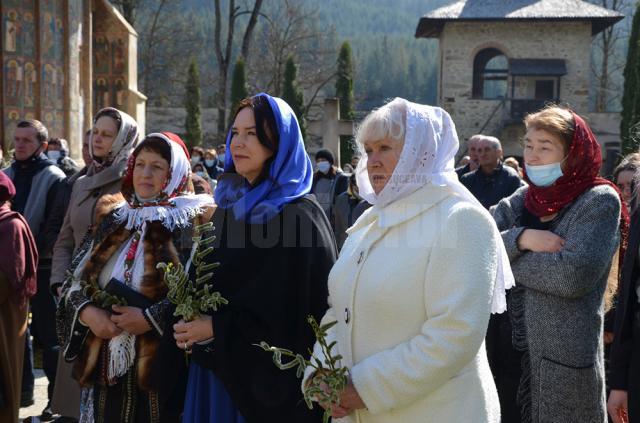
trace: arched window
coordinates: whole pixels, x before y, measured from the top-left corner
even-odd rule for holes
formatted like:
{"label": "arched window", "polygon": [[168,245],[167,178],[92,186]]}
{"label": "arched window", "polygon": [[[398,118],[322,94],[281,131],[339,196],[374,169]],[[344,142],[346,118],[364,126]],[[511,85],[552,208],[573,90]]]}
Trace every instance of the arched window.
{"label": "arched window", "polygon": [[502,98],[507,96],[508,61],[506,57],[500,50],[493,48],[489,48],[479,51],[474,60],[473,75],[473,98],[493,99]]}

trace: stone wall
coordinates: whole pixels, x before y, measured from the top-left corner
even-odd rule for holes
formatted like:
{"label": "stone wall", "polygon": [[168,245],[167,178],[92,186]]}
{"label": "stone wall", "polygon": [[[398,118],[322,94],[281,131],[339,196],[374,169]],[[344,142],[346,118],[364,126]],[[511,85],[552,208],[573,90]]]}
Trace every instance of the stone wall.
{"label": "stone wall", "polygon": [[[473,66],[474,57],[482,49],[491,47],[501,50],[509,58],[550,59],[565,59],[568,73],[560,79],[560,101],[568,104],[580,113],[588,112],[591,40],[591,24],[585,22],[450,22],[445,24],[440,39],[440,53],[441,63],[439,83],[439,104],[450,113],[456,125],[462,143],[472,135],[481,131],[488,134],[511,137],[521,132],[513,128],[507,128],[510,118],[510,100],[489,100],[472,98]],[[522,82],[516,84],[515,98],[530,96],[530,88]],[[519,139],[504,139],[505,147],[514,152],[520,149]],[[509,79],[508,96],[511,96],[511,81]]]}

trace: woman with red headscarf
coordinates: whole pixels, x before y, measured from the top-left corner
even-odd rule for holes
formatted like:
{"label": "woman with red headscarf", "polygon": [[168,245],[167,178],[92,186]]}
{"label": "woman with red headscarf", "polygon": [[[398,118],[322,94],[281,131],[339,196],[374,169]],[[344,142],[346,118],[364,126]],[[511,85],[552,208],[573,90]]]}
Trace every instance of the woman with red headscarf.
{"label": "woman with red headscarf", "polygon": [[3,251],[0,255],[0,422],[18,422],[24,351],[24,339],[27,326],[28,300],[36,292],[36,270],[38,255],[34,239],[26,221],[19,213],[11,211],[10,202],[16,191],[11,179],[0,171],[0,245]]}
{"label": "woman with red headscarf", "polygon": [[[80,409],[80,422],[164,423],[180,421],[186,378],[186,370],[181,352],[175,348],[172,336],[172,307],[166,299],[168,288],[164,281],[164,272],[156,267],[158,263],[186,263],[191,251],[193,225],[215,205],[210,195],[194,194],[191,179],[191,167],[186,149],[181,139],[173,133],[155,133],[147,136],[134,150],[129,160],[122,184],[122,196],[104,196],[96,205],[96,229],[89,244],[81,247],[72,267],[73,277],[65,281],[59,310],[58,331],[65,359],[74,362],[74,375],[83,388]],[[105,307],[92,295],[96,284],[101,289],[126,299],[128,306]],[[80,281],[91,283],[89,287],[84,286]]]}
{"label": "woman with red headscarf", "polygon": [[556,106],[550,106],[525,118],[526,131],[524,153],[526,187],[521,188],[492,209],[508,253],[516,283],[510,294],[509,308],[513,324],[513,343],[515,348],[523,352],[521,377],[517,395],[523,422],[606,422],[606,411],[603,357],[603,318],[616,290],[620,257],[624,256],[629,219],[626,207],[616,186],[599,176],[602,160],[600,147],[589,127],[581,117],[570,111]]}

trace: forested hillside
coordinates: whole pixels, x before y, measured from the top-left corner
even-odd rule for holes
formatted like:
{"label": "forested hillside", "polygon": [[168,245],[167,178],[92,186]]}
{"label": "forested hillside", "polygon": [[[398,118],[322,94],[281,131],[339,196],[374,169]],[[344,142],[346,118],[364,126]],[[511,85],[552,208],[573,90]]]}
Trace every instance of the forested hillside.
{"label": "forested hillside", "polygon": [[[262,65],[264,61],[274,62],[271,54],[266,51],[272,48],[265,40],[277,25],[284,26],[291,13],[297,13],[305,19],[304,31],[309,31],[290,51],[300,68],[300,83],[309,99],[319,87],[319,95],[334,95],[334,81],[325,82],[334,71],[339,47],[343,41],[350,41],[354,57],[356,109],[367,110],[381,104],[389,97],[400,96],[416,101],[431,103],[436,102],[436,77],[437,45],[434,40],[414,39],[414,32],[420,16],[432,9],[449,2],[445,0],[288,0],[265,0],[255,33],[252,54],[247,67],[250,89],[278,92],[280,83],[278,77],[266,73],[279,73],[277,64]],[[190,57],[195,57],[199,63],[202,83],[202,95],[205,106],[214,106],[213,88],[217,80],[216,56],[213,48],[215,15],[214,0],[143,0],[136,17],[135,26],[140,36],[140,79],[142,88],[149,97],[149,105],[182,105],[183,85]],[[236,32],[240,32],[249,17],[241,16],[236,24]],[[234,36],[234,51],[238,52],[243,34]],[[251,1],[236,1],[240,7],[251,7]],[[226,15],[223,1],[222,18]]]}

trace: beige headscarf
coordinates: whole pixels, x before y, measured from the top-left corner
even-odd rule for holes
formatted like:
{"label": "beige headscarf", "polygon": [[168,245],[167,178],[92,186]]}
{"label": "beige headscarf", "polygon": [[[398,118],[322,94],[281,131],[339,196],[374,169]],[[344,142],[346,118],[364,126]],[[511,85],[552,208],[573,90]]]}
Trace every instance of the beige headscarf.
{"label": "beige headscarf", "polygon": [[139,133],[136,121],[128,114],[115,108],[107,107],[99,111],[94,119],[94,125],[101,115],[106,111],[112,111],[119,115],[120,119],[120,127],[110,150],[107,156],[102,158],[95,158],[93,152],[93,132],[90,137],[89,146],[90,154],[93,160],[92,166],[93,168],[91,174],[97,173],[101,171],[115,163],[126,162],[126,161],[137,144],[139,139]]}

